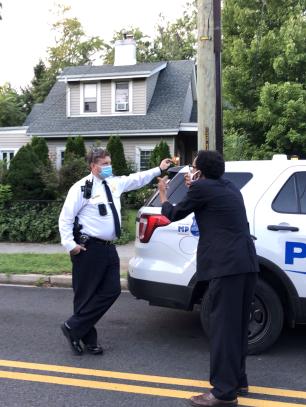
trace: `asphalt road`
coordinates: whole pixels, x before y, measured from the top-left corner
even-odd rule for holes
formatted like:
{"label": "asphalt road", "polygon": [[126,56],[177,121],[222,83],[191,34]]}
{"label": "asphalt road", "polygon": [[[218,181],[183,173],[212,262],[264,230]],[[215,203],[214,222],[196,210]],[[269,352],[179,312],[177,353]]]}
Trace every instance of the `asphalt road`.
{"label": "asphalt road", "polygon": [[[208,387],[209,357],[208,341],[202,333],[197,312],[192,313],[148,306],[144,301],[136,301],[129,293],[124,293],[98,325],[98,329],[105,352],[103,356],[84,355],[80,357],[73,356],[59,328],[60,323],[68,317],[72,307],[72,291],[68,289],[0,286],[0,407],[7,407],[73,407],[148,407],[176,407],[188,405],[187,399],[193,394],[201,393]],[[269,352],[259,356],[251,356],[248,360],[249,379],[252,393],[249,398],[241,398],[238,405],[262,407],[287,407],[306,406],[306,327],[300,327],[294,330],[285,330],[280,339]]]}

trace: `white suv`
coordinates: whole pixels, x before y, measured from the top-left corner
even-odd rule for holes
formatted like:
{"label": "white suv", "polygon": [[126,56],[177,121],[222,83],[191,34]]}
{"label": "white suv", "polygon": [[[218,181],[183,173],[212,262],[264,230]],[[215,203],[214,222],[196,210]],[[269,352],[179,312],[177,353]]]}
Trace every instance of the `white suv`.
{"label": "white suv", "polygon": [[[272,161],[249,161],[227,162],[224,177],[234,182],[240,189],[244,198],[251,233],[254,238],[261,271],[249,324],[249,353],[255,354],[263,351],[273,344],[279,336],[285,321],[291,327],[298,323],[306,323],[306,160],[287,160],[286,156],[275,156]],[[172,307],[191,311],[195,304],[201,304],[200,313],[203,329],[208,332],[208,297],[206,293],[207,283],[196,281],[195,271],[196,253],[199,234],[194,214],[188,215],[185,219],[171,223],[161,213],[161,205],[157,192],[138,213],[136,227],[135,256],[130,260],[128,278],[129,290],[137,299],[145,299],[152,305]],[[181,201],[187,189],[184,183],[184,168],[175,167],[172,171],[173,177],[169,183],[168,198],[172,204]]]}

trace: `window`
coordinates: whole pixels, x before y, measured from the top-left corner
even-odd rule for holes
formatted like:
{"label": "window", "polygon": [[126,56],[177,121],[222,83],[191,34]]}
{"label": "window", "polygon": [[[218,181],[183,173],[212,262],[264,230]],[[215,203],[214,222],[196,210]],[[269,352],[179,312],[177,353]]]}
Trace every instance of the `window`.
{"label": "window", "polygon": [[142,171],[146,170],[150,168],[150,160],[152,152],[155,146],[151,145],[146,145],[148,146],[136,146],[136,157],[135,161],[138,171]]}
{"label": "window", "polygon": [[140,153],[140,171],[142,171],[146,170],[150,168],[150,159],[152,151],[153,150],[141,150]]}
{"label": "window", "polygon": [[16,152],[16,150],[1,150],[0,153],[0,159],[6,163],[7,168],[9,168],[10,162],[13,158]]}
{"label": "window", "polygon": [[115,86],[115,111],[129,111],[129,83],[127,82],[116,82]]}
{"label": "window", "polygon": [[65,147],[57,147],[56,150],[56,168],[59,170],[62,166],[64,162],[65,151]]}
{"label": "window", "polygon": [[306,214],[306,172],[297,172],[290,177],[281,189],[272,203],[272,207],[276,212],[285,213],[302,214]]}
{"label": "window", "polygon": [[240,189],[246,185],[251,179],[254,176],[250,173],[246,172],[228,172],[224,174],[224,178],[227,179],[233,183],[236,187]]}
{"label": "window", "polygon": [[84,84],[84,112],[97,112],[97,84]]}
{"label": "window", "polygon": [[299,196],[301,213],[304,214],[306,214],[306,172],[297,172],[296,175],[298,187],[298,194]]}
{"label": "window", "polygon": [[[168,201],[172,204],[176,204],[182,200],[186,194],[188,189],[185,185],[184,180],[184,173],[177,173],[171,180],[168,185],[167,195]],[[250,173],[245,172],[236,173],[225,173],[223,177],[234,183],[236,187],[240,189],[254,176]],[[150,198],[146,205],[151,206],[157,207],[161,206],[159,194],[157,194]]]}

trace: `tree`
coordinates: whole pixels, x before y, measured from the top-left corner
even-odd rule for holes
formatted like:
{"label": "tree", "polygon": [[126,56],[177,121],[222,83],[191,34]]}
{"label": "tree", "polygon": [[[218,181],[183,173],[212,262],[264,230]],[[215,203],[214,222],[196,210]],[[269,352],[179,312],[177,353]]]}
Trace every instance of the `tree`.
{"label": "tree", "polygon": [[124,175],[128,175],[128,170],[126,161],[124,153],[123,145],[119,137],[117,136],[111,136],[108,141],[106,149],[110,153],[112,161],[112,165],[113,169],[115,175],[119,176]]}
{"label": "tree", "polygon": [[[129,34],[132,34],[137,44],[136,54],[137,62],[149,62],[173,60],[179,60],[190,59],[194,57],[196,53],[196,15],[197,11],[196,4],[196,0],[194,0],[190,3],[187,3],[183,12],[183,16],[172,22],[166,21],[165,17],[160,14],[157,29],[157,36],[152,38],[144,34],[139,28],[131,27],[128,30]],[[105,50],[104,63],[114,64],[114,45],[116,40],[121,40],[123,37],[122,32],[125,30],[120,30],[115,33],[111,42],[105,46]]]}
{"label": "tree", "polygon": [[81,158],[85,161],[86,151],[85,144],[83,139],[80,135],[76,137],[68,137],[66,143],[65,151],[64,160],[65,163],[71,160],[71,158],[76,157]]}
{"label": "tree", "polygon": [[46,199],[44,192],[44,185],[40,175],[40,162],[31,145],[27,144],[19,149],[12,161],[11,161],[7,176],[7,181],[9,185],[11,185],[14,198],[19,200]]}
{"label": "tree", "polygon": [[48,47],[47,51],[48,55],[46,64],[40,60],[34,69],[34,78],[30,87],[23,90],[23,94],[27,105],[27,110],[31,109],[34,103],[42,103],[56,81],[56,78],[62,69],[68,66],[89,65],[92,63],[92,59],[98,52],[102,53],[106,47],[104,41],[98,37],[88,37],[86,36],[81,24],[77,18],[70,18],[66,17],[66,13],[70,10],[70,7],[64,6],[59,6],[59,20],[53,24],[53,29],[57,34],[55,46]]}
{"label": "tree", "polygon": [[[257,1],[251,2],[247,0],[228,0],[224,3],[223,16],[223,74],[224,96],[226,103],[226,108],[224,112],[224,122],[225,138],[231,138],[224,143],[229,147],[236,144],[237,140],[244,140],[244,146],[248,148],[247,158],[268,158],[274,152],[281,152],[293,155],[297,149],[301,149],[299,155],[306,155],[304,144],[300,140],[303,136],[303,132],[298,122],[303,116],[300,102],[304,100],[303,90],[306,84],[305,77],[306,45],[304,40],[306,32],[306,22],[304,17],[306,10],[306,0]],[[287,105],[280,109],[278,104],[282,101]],[[273,97],[278,107],[273,106]],[[273,115],[274,124],[270,121]]]}
{"label": "tree", "polygon": [[43,193],[45,197],[48,197],[48,199],[54,199],[57,197],[58,193],[59,182],[56,171],[49,157],[49,151],[47,143],[45,139],[40,137],[33,137],[31,141],[31,146],[39,161],[39,174],[44,186],[44,191]]}
{"label": "tree", "polygon": [[88,166],[84,158],[78,157],[74,155],[70,155],[70,160],[65,161],[59,172],[59,189],[62,194],[66,194],[71,186],[76,182],[87,175],[89,174]]}
{"label": "tree", "polygon": [[10,84],[7,83],[0,87],[0,127],[18,126],[24,122],[25,118],[25,114],[22,108],[22,99],[18,93],[12,88]]}
{"label": "tree", "polygon": [[161,140],[159,144],[156,144],[156,145],[152,152],[150,159],[150,167],[154,167],[159,166],[161,161],[166,158],[169,158],[170,156],[170,150],[168,144],[163,140]]}
{"label": "tree", "polygon": [[47,143],[45,139],[43,138],[34,136],[31,141],[31,145],[32,147],[34,152],[38,158],[44,165],[48,163],[49,161],[49,151]]}
{"label": "tree", "polygon": [[173,22],[166,21],[164,17],[160,14],[160,20],[157,26],[157,35],[153,42],[152,50],[150,50],[151,60],[155,61],[182,60],[195,58],[196,52],[196,42],[197,34],[196,30],[197,16],[197,11],[196,0],[195,0],[190,3],[188,2],[185,7],[182,17]]}

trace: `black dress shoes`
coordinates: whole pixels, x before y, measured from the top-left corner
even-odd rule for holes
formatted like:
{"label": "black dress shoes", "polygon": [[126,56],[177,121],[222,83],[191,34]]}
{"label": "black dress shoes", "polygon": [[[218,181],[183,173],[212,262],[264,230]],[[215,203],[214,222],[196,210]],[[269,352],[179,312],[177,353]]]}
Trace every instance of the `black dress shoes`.
{"label": "black dress shoes", "polygon": [[85,349],[87,352],[88,353],[95,355],[102,355],[104,351],[101,345],[97,344],[98,345],[85,345]]}
{"label": "black dress shoes", "polygon": [[64,335],[67,339],[72,351],[75,355],[80,356],[83,354],[83,349],[80,343],[80,341],[74,338],[73,337],[71,331],[66,325],[64,322],[61,326],[61,329]]}

